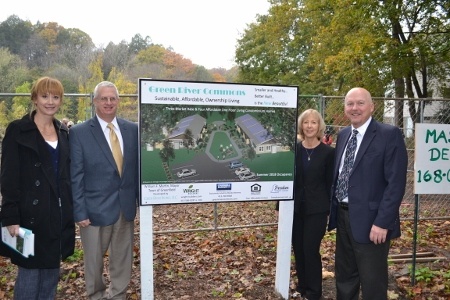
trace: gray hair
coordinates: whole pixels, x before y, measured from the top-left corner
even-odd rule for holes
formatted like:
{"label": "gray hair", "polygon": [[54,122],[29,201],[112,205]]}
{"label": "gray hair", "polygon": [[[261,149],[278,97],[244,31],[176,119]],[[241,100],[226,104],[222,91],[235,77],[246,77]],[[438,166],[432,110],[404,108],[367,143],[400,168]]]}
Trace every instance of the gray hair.
{"label": "gray hair", "polygon": [[96,100],[99,95],[99,92],[100,88],[105,87],[111,87],[115,89],[116,96],[118,99],[119,95],[118,90],[115,84],[109,81],[103,81],[99,83],[98,83],[94,89],[93,96],[94,100],[95,98]]}

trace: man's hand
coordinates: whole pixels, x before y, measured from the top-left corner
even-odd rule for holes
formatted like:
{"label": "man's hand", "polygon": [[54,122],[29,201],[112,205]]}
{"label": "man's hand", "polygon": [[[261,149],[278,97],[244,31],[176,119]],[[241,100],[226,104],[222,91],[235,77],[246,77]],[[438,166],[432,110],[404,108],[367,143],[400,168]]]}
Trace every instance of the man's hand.
{"label": "man's hand", "polygon": [[375,225],[373,225],[371,229],[370,236],[370,240],[375,244],[380,244],[385,242],[388,230],[386,229],[381,228]]}
{"label": "man's hand", "polygon": [[83,228],[88,227],[91,223],[89,219],[85,219],[87,220],[83,220],[79,222],[77,222],[78,225]]}

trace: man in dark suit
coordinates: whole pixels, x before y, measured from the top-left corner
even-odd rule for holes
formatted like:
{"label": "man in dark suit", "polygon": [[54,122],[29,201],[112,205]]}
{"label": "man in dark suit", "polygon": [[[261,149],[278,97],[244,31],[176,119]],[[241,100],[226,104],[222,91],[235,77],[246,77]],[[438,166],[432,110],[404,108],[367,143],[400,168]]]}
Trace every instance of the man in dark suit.
{"label": "man in dark suit", "polygon": [[[407,152],[401,131],[396,127],[378,122],[372,119],[374,105],[370,93],[362,88],[353,88],[346,94],[344,106],[345,114],[351,122],[351,126],[347,127],[340,131],[337,138],[331,210],[328,230],[337,229],[335,263],[337,299],[348,300],[358,300],[360,289],[365,300],[380,300],[387,299],[388,277],[388,269],[387,260],[391,239],[400,237],[399,207],[402,201],[405,191],[407,167]],[[352,148],[351,135],[356,135],[356,142]],[[344,159],[347,150],[351,154],[349,159]],[[346,161],[350,161],[348,169]]]}
{"label": "man in dark suit", "polygon": [[[117,88],[113,83],[105,81],[100,83],[95,87],[93,101],[95,108],[96,116],[71,128],[70,134],[72,187],[74,200],[74,219],[80,227],[80,234],[84,252],[85,278],[87,294],[89,299],[125,299],[127,289],[131,276],[133,251],[134,220],[136,213],[138,190],[138,128],[137,124],[116,117],[117,108],[120,100]],[[105,253],[109,250],[109,273],[111,282],[107,292],[103,276],[104,260]]]}

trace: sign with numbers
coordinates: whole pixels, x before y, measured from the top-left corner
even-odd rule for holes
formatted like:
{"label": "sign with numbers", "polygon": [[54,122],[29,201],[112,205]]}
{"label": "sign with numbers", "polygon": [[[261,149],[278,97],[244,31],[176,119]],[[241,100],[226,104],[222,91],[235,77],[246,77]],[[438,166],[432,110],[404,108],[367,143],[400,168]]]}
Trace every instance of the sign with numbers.
{"label": "sign with numbers", "polygon": [[450,194],[450,124],[434,124],[418,123],[415,127],[415,143],[414,186],[415,194]]}

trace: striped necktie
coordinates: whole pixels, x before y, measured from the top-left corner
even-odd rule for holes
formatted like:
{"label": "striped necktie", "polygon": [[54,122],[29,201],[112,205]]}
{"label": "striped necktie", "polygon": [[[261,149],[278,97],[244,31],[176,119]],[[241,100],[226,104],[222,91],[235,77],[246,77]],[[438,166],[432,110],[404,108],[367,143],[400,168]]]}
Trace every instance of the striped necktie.
{"label": "striped necktie", "polygon": [[355,129],[354,129],[351,137],[347,145],[343,166],[341,171],[338,177],[336,192],[336,196],[339,202],[343,200],[343,199],[347,198],[348,194],[348,185],[349,177],[354,161],[357,143],[356,137],[359,132]]}

